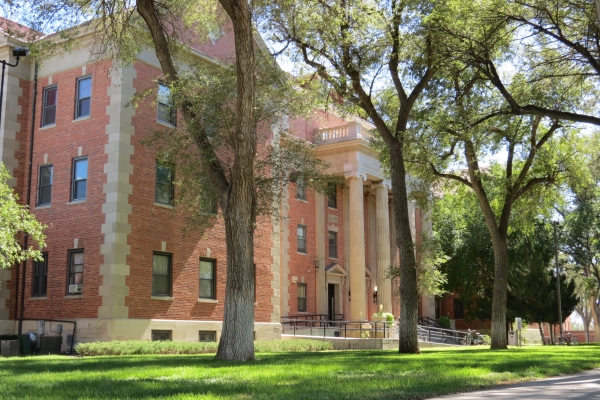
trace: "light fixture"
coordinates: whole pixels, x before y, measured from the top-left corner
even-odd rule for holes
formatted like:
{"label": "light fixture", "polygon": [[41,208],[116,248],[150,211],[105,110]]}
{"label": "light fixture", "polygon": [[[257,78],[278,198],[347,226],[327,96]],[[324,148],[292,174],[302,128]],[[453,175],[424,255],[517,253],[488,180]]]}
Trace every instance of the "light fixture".
{"label": "light fixture", "polygon": [[374,287],[373,298],[375,304],[379,303],[378,302],[377,300],[378,294],[378,287],[376,286]]}

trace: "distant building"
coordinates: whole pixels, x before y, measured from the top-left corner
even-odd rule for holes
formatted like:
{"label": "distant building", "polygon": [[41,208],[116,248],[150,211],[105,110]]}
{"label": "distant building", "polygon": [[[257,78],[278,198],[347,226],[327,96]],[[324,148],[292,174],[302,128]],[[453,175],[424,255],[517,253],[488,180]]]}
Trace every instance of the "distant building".
{"label": "distant building", "polygon": [[[168,89],[156,80],[162,73],[153,50],[141,51],[131,65],[115,68],[111,59],[90,61],[90,36],[81,35],[79,47],[71,52],[44,60],[38,69],[37,100],[33,103],[34,65],[25,57],[16,68],[7,68],[0,138],[0,159],[14,176],[11,183],[24,200],[27,192],[29,154],[32,146],[31,209],[48,228],[43,262],[26,263],[24,302],[24,332],[38,330],[37,320],[47,320],[45,330],[47,335],[58,335],[55,320],[77,321],[75,341],[140,339],[219,340],[225,299],[226,254],[223,221],[217,218],[214,227],[201,234],[191,233],[182,238],[185,216],[172,211],[174,170],[156,161],[156,152],[142,143],[155,129],[176,127],[179,117],[168,100]],[[346,178],[344,185],[336,188],[335,195],[327,196],[294,184],[289,187],[279,224],[263,217],[255,230],[256,291],[255,322],[256,338],[273,338],[281,335],[280,318],[288,315],[340,314],[339,319],[354,320],[369,319],[382,303],[386,311],[399,315],[392,282],[383,278],[389,265],[397,261],[390,185],[383,175],[376,153],[367,140],[373,125],[357,118],[344,119],[330,113],[321,113],[319,118],[290,122],[292,131],[298,137],[316,144],[316,156],[331,164],[331,171]],[[15,333],[20,313],[20,287],[15,279],[23,279],[23,265],[0,272],[0,333]],[[221,38],[208,43],[191,43],[200,61],[215,62],[234,58],[233,32],[225,28]],[[414,237],[431,227],[412,202],[409,206]],[[12,47],[24,44],[0,31],[0,59],[11,59]],[[127,105],[134,93],[158,88],[159,98],[145,99],[136,109]],[[422,297],[419,314],[435,318],[435,305],[433,297]],[[71,329],[64,323],[65,334]]]}

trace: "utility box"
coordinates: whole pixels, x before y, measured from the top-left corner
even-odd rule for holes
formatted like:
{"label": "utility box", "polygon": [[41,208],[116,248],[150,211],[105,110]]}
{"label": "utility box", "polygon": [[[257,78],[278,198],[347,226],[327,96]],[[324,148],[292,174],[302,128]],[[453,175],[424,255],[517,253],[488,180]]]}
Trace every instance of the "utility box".
{"label": "utility box", "polygon": [[0,341],[0,354],[3,356],[14,356],[19,354],[19,341],[17,340],[4,340]]}
{"label": "utility box", "polygon": [[40,355],[51,354],[60,354],[61,352],[62,340],[62,336],[45,336],[40,338]]}
{"label": "utility box", "polygon": [[45,333],[45,321],[43,320],[39,320],[38,323],[38,335],[44,335]]}

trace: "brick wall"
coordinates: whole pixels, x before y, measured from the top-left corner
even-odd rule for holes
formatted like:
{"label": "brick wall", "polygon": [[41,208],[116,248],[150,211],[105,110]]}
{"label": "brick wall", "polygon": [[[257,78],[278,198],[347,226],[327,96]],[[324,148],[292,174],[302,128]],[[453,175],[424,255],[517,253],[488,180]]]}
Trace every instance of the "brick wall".
{"label": "brick wall", "polygon": [[[106,161],[103,148],[107,140],[103,130],[107,123],[106,108],[108,101],[106,90],[109,83],[108,72],[110,60],[87,65],[85,74],[80,66],[52,75],[52,85],[58,85],[56,126],[41,128],[43,88],[49,85],[49,77],[40,77],[38,82],[33,163],[31,206],[40,222],[46,224],[48,263],[48,285],[46,299],[32,299],[32,263],[28,262],[25,290],[25,318],[92,318],[97,316],[97,308],[101,300],[98,294],[100,257],[99,250],[102,239],[100,228],[103,221],[101,210],[104,199],[102,189],[105,179],[103,168]],[[78,247],[85,250],[85,261],[82,296],[67,296],[67,279],[68,251],[74,248],[74,238],[78,238]],[[81,203],[70,205],[72,159],[78,156],[80,145],[82,149],[81,156],[88,156],[87,200]],[[85,75],[92,75],[91,118],[74,121],[76,79]],[[48,164],[53,164],[52,206],[36,209],[39,167],[43,162],[46,153]],[[22,124],[21,136],[28,136],[31,124]],[[28,146],[20,156],[23,161],[28,159]],[[24,175],[22,187],[26,185]]]}

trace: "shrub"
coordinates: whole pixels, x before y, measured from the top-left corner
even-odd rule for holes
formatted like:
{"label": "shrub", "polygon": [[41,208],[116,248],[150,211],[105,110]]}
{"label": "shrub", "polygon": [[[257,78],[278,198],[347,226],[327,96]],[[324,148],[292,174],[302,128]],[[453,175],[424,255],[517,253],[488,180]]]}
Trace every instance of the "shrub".
{"label": "shrub", "polygon": [[450,320],[448,316],[443,316],[439,319],[438,323],[441,328],[449,329],[451,328],[451,324]]}
{"label": "shrub", "polygon": [[[85,356],[103,356],[126,355],[157,354],[200,354],[217,353],[218,342],[183,342],[161,341],[146,341],[132,340],[130,341],[96,342],[88,343],[80,343],[75,346],[76,353]],[[255,342],[255,351],[264,353],[275,352],[308,352],[332,350],[333,347],[331,343],[322,341],[303,339],[297,340],[268,340]]]}

